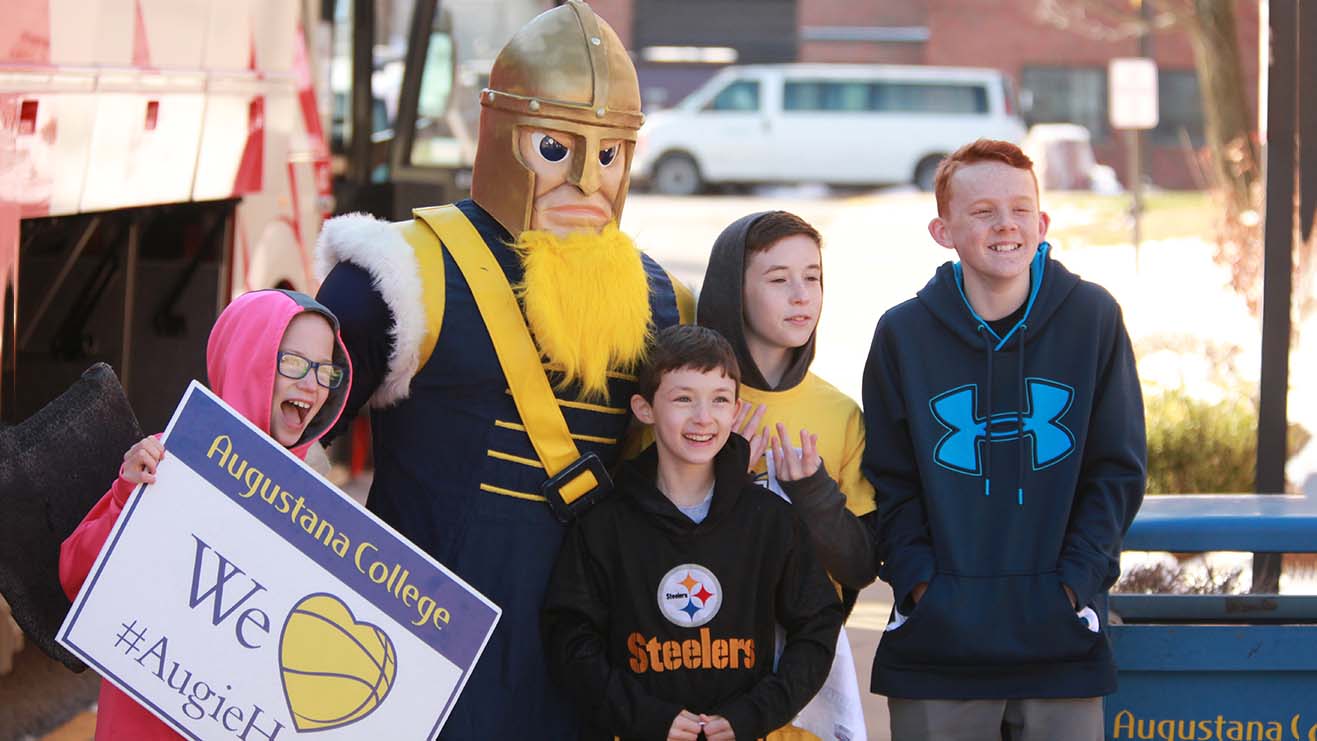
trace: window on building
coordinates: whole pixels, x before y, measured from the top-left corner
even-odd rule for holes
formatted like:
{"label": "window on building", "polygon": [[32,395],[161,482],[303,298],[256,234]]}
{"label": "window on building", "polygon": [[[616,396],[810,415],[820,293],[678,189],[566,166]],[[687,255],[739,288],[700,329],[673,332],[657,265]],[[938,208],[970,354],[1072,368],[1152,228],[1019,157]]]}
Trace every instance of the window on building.
{"label": "window on building", "polygon": [[1204,128],[1201,95],[1196,74],[1193,70],[1158,70],[1158,99],[1159,107],[1158,126],[1150,133],[1154,142],[1166,145],[1179,145],[1183,140],[1182,135],[1187,133],[1189,144],[1194,147],[1201,147],[1204,141]]}
{"label": "window on building", "polygon": [[1104,139],[1108,135],[1107,80],[1106,69],[1099,67],[1050,67],[1026,66],[1021,69],[1020,87],[1031,104],[1023,115],[1028,126],[1039,123],[1072,123],[1086,126],[1095,142]]}
{"label": "window on building", "polygon": [[708,110],[731,112],[758,112],[760,105],[760,86],[758,81],[748,80],[740,80],[730,84],[719,92],[708,106]]}
{"label": "window on building", "polygon": [[[734,49],[739,63],[782,63],[798,61],[797,0],[628,0],[622,7],[631,6],[633,15],[631,23],[632,36],[627,48],[636,49],[657,46],[729,47]],[[473,3],[468,0],[465,4],[480,5],[497,4],[482,0]],[[527,3],[523,0],[519,5],[555,5],[548,2]]]}

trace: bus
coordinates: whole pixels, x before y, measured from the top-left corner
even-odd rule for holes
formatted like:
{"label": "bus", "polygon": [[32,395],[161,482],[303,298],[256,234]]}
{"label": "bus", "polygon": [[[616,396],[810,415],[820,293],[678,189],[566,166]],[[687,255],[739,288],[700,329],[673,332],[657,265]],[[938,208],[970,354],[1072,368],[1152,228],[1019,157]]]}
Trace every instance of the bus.
{"label": "bus", "polygon": [[[231,298],[250,290],[280,286],[315,294],[314,246],[323,220],[336,213],[365,210],[383,218],[405,218],[413,206],[460,199],[474,151],[477,94],[463,94],[480,76],[479,63],[528,19],[553,3],[544,0],[430,0],[413,5],[369,0],[7,0],[0,29],[0,426],[18,424],[66,389],[97,361],[113,366],[144,431],[161,430],[191,378],[205,379],[205,344],[214,319]],[[36,736],[93,703],[98,682],[93,673],[76,675],[21,641],[0,594],[0,738]],[[397,90],[373,91],[382,56],[402,64]],[[386,125],[379,124],[377,99],[389,100]],[[402,40],[392,50],[380,48],[384,36]],[[335,83],[334,69],[348,69],[346,83]]]}

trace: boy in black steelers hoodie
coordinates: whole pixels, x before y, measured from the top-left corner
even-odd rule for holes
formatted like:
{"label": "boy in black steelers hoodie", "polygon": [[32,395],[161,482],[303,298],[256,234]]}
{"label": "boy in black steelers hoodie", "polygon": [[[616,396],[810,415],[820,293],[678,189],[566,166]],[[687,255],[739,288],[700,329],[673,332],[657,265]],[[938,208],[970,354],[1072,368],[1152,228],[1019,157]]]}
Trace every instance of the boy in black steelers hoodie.
{"label": "boy in black steelers hoodie", "polygon": [[[732,348],[715,330],[683,325],[660,332],[630,404],[638,419],[654,428],[655,444],[618,470],[613,493],[570,527],[550,581],[542,623],[550,669],[573,696],[586,722],[582,739],[757,739],[786,724],[816,693],[828,674],[842,617],[840,602],[789,504],[749,480],[749,443],[732,431],[740,375]],[[803,480],[818,463],[805,450],[791,466]],[[774,624],[785,628],[785,647],[774,665]]]}

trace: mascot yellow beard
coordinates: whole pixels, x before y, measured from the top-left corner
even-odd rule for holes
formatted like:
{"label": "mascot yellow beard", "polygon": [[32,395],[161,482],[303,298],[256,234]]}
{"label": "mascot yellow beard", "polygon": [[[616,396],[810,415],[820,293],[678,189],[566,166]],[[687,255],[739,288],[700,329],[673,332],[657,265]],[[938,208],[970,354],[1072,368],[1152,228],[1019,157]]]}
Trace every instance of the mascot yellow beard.
{"label": "mascot yellow beard", "polygon": [[544,230],[523,230],[514,246],[524,266],[524,279],[516,288],[532,334],[553,369],[563,374],[559,389],[579,383],[579,398],[608,399],[608,371],[632,371],[643,361],[652,333],[648,280],[640,253],[630,238],[620,232],[614,223],[597,232],[585,229],[560,236]]}

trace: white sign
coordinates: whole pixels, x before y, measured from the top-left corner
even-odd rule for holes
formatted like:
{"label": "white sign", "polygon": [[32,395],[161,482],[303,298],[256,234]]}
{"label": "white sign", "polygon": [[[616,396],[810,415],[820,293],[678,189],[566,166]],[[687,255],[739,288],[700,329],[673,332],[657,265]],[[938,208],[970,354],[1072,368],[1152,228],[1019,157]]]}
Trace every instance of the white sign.
{"label": "white sign", "polygon": [[1155,62],[1148,58],[1119,58],[1110,60],[1108,73],[1109,89],[1109,120],[1114,129],[1152,129],[1158,125],[1158,87],[1157,68]]}
{"label": "white sign", "polygon": [[437,734],[498,621],[500,609],[375,518],[194,381],[175,413],[164,436],[166,452],[153,485],[140,487],[129,500],[60,631],[59,642],[183,735],[198,739],[284,740],[313,731],[316,739],[374,738],[429,739]]}

